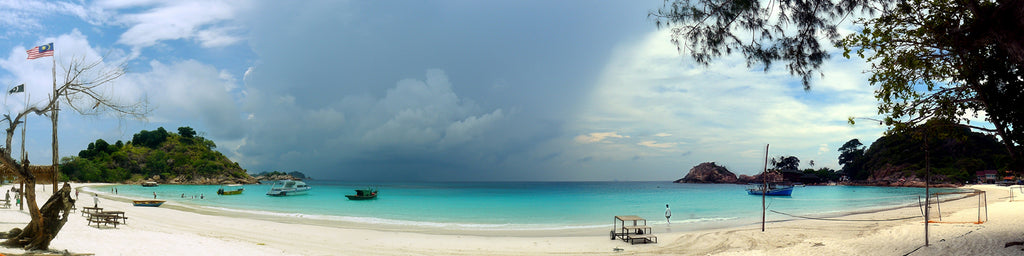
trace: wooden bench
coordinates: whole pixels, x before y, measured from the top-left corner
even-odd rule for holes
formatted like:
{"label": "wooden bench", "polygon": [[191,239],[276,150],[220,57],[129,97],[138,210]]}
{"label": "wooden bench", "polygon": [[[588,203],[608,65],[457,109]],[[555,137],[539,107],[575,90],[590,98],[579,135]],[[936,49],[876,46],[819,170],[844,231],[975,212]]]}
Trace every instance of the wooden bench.
{"label": "wooden bench", "polygon": [[644,234],[642,235],[628,235],[626,239],[626,241],[630,242],[630,244],[645,243],[657,243],[657,238],[655,235],[649,234]]}

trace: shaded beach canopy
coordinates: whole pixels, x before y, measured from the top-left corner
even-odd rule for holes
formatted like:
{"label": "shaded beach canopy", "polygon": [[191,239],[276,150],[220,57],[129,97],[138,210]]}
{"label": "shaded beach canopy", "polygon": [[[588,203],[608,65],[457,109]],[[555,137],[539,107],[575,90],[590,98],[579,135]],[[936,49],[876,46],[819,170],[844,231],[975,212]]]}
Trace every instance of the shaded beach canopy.
{"label": "shaded beach canopy", "polygon": [[[53,183],[52,179],[53,175],[53,165],[47,165],[45,166],[41,165],[30,165],[29,168],[35,177],[37,183]],[[15,170],[11,167],[7,165],[0,164],[0,177],[5,181],[11,180],[14,182],[22,182],[21,178],[15,174]]]}

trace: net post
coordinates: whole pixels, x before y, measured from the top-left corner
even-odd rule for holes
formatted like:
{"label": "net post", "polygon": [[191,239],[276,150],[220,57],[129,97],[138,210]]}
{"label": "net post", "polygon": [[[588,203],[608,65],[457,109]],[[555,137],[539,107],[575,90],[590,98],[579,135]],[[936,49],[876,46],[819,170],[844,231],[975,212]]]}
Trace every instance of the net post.
{"label": "net post", "polygon": [[988,219],[988,215],[987,198],[987,192],[984,192],[983,190],[982,194],[984,197],[985,213],[986,219],[985,217],[986,223]]}

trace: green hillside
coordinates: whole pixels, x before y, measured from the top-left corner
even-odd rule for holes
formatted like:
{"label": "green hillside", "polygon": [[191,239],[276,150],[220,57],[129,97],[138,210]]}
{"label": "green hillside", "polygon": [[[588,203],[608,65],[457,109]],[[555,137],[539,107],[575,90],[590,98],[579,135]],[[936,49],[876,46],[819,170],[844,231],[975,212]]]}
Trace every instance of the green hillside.
{"label": "green hillside", "polygon": [[161,127],[153,131],[144,130],[134,135],[130,142],[117,141],[113,145],[101,139],[91,143],[76,156],[62,158],[60,168],[63,175],[70,180],[88,182],[136,182],[158,176],[158,180],[165,182],[192,184],[225,181],[244,183],[248,180],[254,180],[236,163],[232,162],[222,154],[215,150],[216,144],[212,141],[197,135],[191,127],[178,127],[178,133],[171,133]]}
{"label": "green hillside", "polygon": [[887,135],[878,139],[866,149],[858,146],[841,149],[840,163],[844,162],[844,155],[847,161],[842,171],[854,180],[873,180],[902,177],[921,178],[925,177],[925,150],[928,149],[930,165],[934,181],[958,183],[975,180],[975,171],[990,170],[1006,170],[1011,160],[1002,144],[993,136],[972,131],[968,128],[938,121],[931,121],[923,126],[906,131]]}

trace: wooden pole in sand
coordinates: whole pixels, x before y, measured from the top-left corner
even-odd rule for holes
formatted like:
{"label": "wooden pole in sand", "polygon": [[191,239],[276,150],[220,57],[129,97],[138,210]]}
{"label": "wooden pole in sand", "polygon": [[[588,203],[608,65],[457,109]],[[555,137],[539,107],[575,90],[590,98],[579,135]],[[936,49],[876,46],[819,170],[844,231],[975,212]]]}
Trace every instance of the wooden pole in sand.
{"label": "wooden pole in sand", "polygon": [[929,127],[925,129],[924,144],[925,149],[926,171],[926,175],[925,180],[926,186],[925,207],[924,211],[925,223],[925,247],[929,246],[929,214],[930,210],[929,199],[930,191],[929,193],[930,185],[930,156],[928,140],[928,136],[929,134],[927,129],[931,129]]}
{"label": "wooden pole in sand", "polygon": [[770,144],[766,144],[766,154],[765,159],[764,170],[762,173],[762,178],[764,187],[762,189],[762,232],[766,231],[765,230],[766,214],[766,196],[768,188],[766,179],[766,175],[768,159],[768,150]]}

